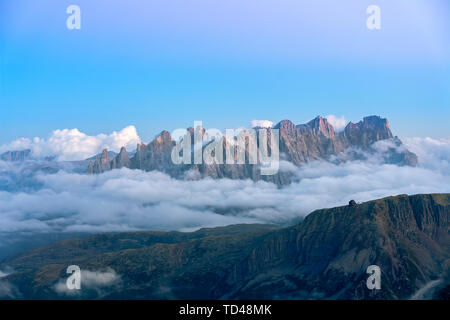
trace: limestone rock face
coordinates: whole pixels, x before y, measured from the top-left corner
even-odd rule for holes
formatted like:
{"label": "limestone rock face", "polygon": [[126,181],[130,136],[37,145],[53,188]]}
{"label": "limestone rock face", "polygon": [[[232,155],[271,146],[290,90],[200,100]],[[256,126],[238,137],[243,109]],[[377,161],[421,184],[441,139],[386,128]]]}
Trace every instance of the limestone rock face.
{"label": "limestone rock face", "polygon": [[322,135],[323,136],[327,138],[331,138],[336,134],[332,125],[328,123],[327,119],[325,119],[320,116],[319,116],[314,119],[306,124],[306,126],[310,127],[315,135],[318,136]]}
{"label": "limestone rock face", "polygon": [[91,160],[90,159],[89,165],[87,171],[87,173],[94,174],[99,174],[112,169],[111,162],[109,158],[109,154],[107,149],[104,149],[101,154],[96,157],[95,161]]}
{"label": "limestone rock face", "polygon": [[127,152],[125,148],[123,147],[122,147],[119,153],[113,160],[111,164],[111,168],[114,169],[119,169],[125,167],[130,167],[131,162]]}

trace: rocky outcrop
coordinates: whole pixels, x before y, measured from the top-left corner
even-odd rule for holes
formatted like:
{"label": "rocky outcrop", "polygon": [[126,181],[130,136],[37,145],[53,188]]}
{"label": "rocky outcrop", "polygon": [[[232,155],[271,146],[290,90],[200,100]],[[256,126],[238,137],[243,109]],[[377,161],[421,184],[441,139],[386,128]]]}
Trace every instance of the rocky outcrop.
{"label": "rocky outcrop", "polygon": [[106,171],[110,171],[112,169],[111,162],[109,156],[108,150],[104,149],[101,154],[96,157],[95,161],[91,160],[90,159],[89,165],[86,173],[95,174],[93,173],[98,174],[102,173]]}
{"label": "rocky outcrop", "polygon": [[298,127],[302,127],[304,126],[310,128],[316,136],[322,136],[330,139],[334,137],[335,133],[334,129],[332,125],[328,123],[327,119],[322,118],[321,116],[317,116],[316,118],[309,122],[305,125],[301,125]]}
{"label": "rocky outcrop", "polygon": [[[258,225],[243,225],[212,229],[205,229],[192,233],[166,232],[147,232],[98,235],[87,239],[67,240],[14,257],[4,262],[16,272],[2,279],[17,287],[23,298],[32,299],[63,298],[53,289],[58,282],[65,281],[67,265],[78,264],[82,270],[101,271],[111,267],[121,278],[121,286],[101,290],[101,297],[98,290],[82,290],[77,298],[164,299],[407,299],[430,282],[441,279],[439,287],[435,287],[437,298],[446,296],[450,282],[450,194],[404,195],[386,198],[353,205],[315,211],[297,225],[281,229]],[[369,290],[366,285],[367,269],[371,265],[377,265],[381,270],[381,290]]]}
{"label": "rocky outcrop", "polygon": [[128,153],[124,147],[122,147],[119,153],[116,157],[114,157],[111,163],[111,169],[118,169],[131,166],[131,162]]}
{"label": "rocky outcrop", "polygon": [[[99,174],[110,170],[124,168],[124,167],[129,168],[131,167],[131,163],[130,158],[126,149],[123,146],[118,154],[114,153],[104,149],[102,153],[93,158],[89,159],[89,164],[86,173],[91,174]],[[110,159],[112,155],[112,160]]]}
{"label": "rocky outcrop", "polygon": [[[385,162],[413,166],[417,165],[417,156],[405,149],[400,151],[398,149],[403,143],[396,137],[394,137],[389,127],[388,120],[375,116],[366,117],[360,122],[355,124],[350,122],[346,127],[343,132],[336,134],[332,126],[323,118],[319,116],[317,118],[306,124],[299,125],[295,126],[291,121],[287,120],[282,121],[273,128],[280,129],[280,152],[286,155],[286,159],[297,165],[315,160],[327,160],[334,156],[338,156],[350,149],[361,151],[372,154],[378,151],[373,148],[373,144],[379,141],[390,141],[392,144],[392,148],[384,153]],[[349,155],[348,160],[356,159],[356,155]]]}
{"label": "rocky outcrop", "polygon": [[139,169],[147,171],[157,170],[164,171],[168,171],[173,166],[171,158],[171,154],[172,150],[176,143],[173,141],[169,132],[164,130],[151,142],[148,144],[141,144],[137,146],[137,150],[135,154],[131,159],[130,166],[131,169]]}

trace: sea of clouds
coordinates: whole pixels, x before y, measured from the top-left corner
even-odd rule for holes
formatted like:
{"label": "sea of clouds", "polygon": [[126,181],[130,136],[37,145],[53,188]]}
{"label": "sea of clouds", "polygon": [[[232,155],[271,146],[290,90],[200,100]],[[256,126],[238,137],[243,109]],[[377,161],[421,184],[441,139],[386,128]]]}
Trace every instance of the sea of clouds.
{"label": "sea of clouds", "polygon": [[[0,183],[0,246],[7,246],[20,235],[68,234],[130,231],[139,230],[193,230],[203,227],[210,227],[241,223],[256,223],[289,224],[300,220],[315,209],[345,205],[352,199],[361,202],[392,195],[426,193],[450,193],[450,140],[425,138],[405,138],[404,143],[407,148],[418,155],[420,164],[416,167],[403,167],[381,163],[376,157],[363,161],[353,161],[337,164],[320,161],[297,167],[289,163],[281,163],[281,169],[293,172],[299,181],[280,188],[273,184],[261,181],[223,179],[219,180],[207,179],[195,181],[176,180],[163,173],[124,169],[111,171],[100,175],[89,175],[76,173],[69,169],[50,172],[30,169],[34,162],[18,163],[0,162],[0,182],[17,182],[14,189],[5,188],[5,183]],[[100,135],[109,139],[112,135]]]}

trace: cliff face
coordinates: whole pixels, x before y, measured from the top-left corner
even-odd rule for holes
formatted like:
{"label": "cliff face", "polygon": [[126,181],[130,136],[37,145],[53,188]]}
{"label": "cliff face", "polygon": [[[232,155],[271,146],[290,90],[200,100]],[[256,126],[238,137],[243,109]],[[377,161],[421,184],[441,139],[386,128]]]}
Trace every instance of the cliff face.
{"label": "cliff face", "polygon": [[[377,116],[370,116],[355,124],[350,122],[346,127],[343,132],[336,134],[333,128],[325,119],[318,117],[307,124],[295,126],[291,121],[287,120],[282,121],[273,128],[280,129],[280,151],[287,155],[286,160],[298,165],[314,160],[327,160],[332,156],[336,156],[351,148],[371,153],[376,152],[373,148],[373,144],[379,141],[390,140],[395,147],[399,147],[403,144],[399,139],[393,136],[387,119],[383,119]],[[386,153],[385,158],[385,162],[413,166],[417,165],[417,156],[406,150],[399,152],[393,148]]]}
{"label": "cliff face", "polygon": [[[279,298],[308,298],[312,295],[318,298],[361,299],[407,299],[417,290],[432,280],[445,277],[449,270],[450,254],[450,195],[418,195],[409,197],[405,195],[382,199],[361,204],[317,211],[311,214],[299,225],[271,235],[241,264],[237,273],[248,285],[238,288],[230,295],[234,298],[273,296],[273,290]],[[375,292],[367,290],[365,282],[368,276],[365,272],[368,265],[378,265],[382,272],[382,290]]]}
{"label": "cliff face", "polygon": [[114,157],[111,163],[111,169],[119,169],[125,167],[129,167],[131,166],[131,162],[128,154],[125,148],[123,147],[122,147],[119,153],[116,157]]}
{"label": "cliff face", "polygon": [[[192,233],[153,233],[149,232],[99,235],[88,239],[62,241],[50,246],[34,250],[5,262],[16,271],[5,279],[15,285],[25,298],[40,298],[61,297],[52,289],[59,280],[66,279],[65,268],[74,263],[87,270],[104,270],[110,267],[122,277],[120,288],[109,288],[100,298],[155,299],[217,299],[221,298],[236,299],[326,299],[407,299],[432,280],[440,279],[442,290],[436,297],[444,295],[450,283],[450,194],[432,194],[434,195],[398,196],[336,208],[315,211],[298,225],[282,229],[274,229],[270,226],[244,225],[202,230]],[[381,290],[372,291],[366,287],[366,270],[369,265],[378,265],[381,270]],[[98,291],[82,291],[80,298],[98,298]]]}
{"label": "cliff face", "polygon": [[[402,142],[391,134],[388,121],[376,116],[367,117],[357,124],[349,123],[343,132],[337,133],[327,120],[319,116],[306,124],[296,125],[288,120],[282,120],[273,129],[279,129],[280,137],[279,143],[281,159],[289,161],[298,166],[316,160],[328,160],[334,156],[338,156],[351,149],[363,151],[369,154],[377,152],[373,147],[374,142],[383,141],[390,141],[393,146],[383,155],[385,163],[414,166],[418,163],[416,155],[405,149],[398,152],[398,148],[402,146]],[[137,152],[129,161],[123,161],[125,167],[147,171],[156,170],[165,172],[176,178],[183,178],[189,172],[190,176],[220,178],[263,180],[275,183],[279,185],[288,184],[291,180],[291,172],[281,172],[272,176],[261,176],[258,165],[248,163],[241,165],[218,164],[174,165],[171,160],[171,151],[175,144],[168,131],[163,131],[157,138],[148,144],[138,145]],[[87,173],[101,173],[108,169],[108,165],[103,165],[100,159],[88,167]],[[195,129],[188,128],[192,138]],[[225,154],[226,140],[225,140],[223,153]],[[267,128],[269,136],[272,129]],[[111,163],[110,168],[115,167]],[[248,150],[245,151],[248,157]]]}

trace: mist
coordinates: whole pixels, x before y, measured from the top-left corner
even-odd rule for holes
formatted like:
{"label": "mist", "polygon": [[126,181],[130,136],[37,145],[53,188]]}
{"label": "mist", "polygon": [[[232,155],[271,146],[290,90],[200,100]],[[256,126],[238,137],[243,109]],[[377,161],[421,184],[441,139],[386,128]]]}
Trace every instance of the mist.
{"label": "mist", "polygon": [[[346,205],[351,199],[361,202],[398,194],[439,193],[450,193],[450,140],[441,140],[413,138],[404,140],[407,148],[419,155],[419,163],[417,167],[400,166],[381,163],[377,157],[362,161],[351,161],[338,164],[322,161],[317,161],[297,167],[289,163],[283,164],[282,169],[291,171],[298,181],[280,188],[273,184],[261,181],[220,179],[214,180],[210,178],[194,181],[177,180],[161,172],[147,172],[126,169],[114,170],[98,175],[81,174],[67,168],[55,171],[28,171],[25,180],[24,165],[0,162],[0,181],[7,179],[16,183],[13,189],[0,185],[0,259],[2,250],[10,254],[13,246],[26,240],[35,243],[50,242],[73,236],[99,233],[150,230],[167,231],[171,230],[190,231],[205,227],[212,227],[243,223],[263,223],[285,225],[296,223],[316,209]],[[27,245],[21,245],[17,250],[27,249]]]}

